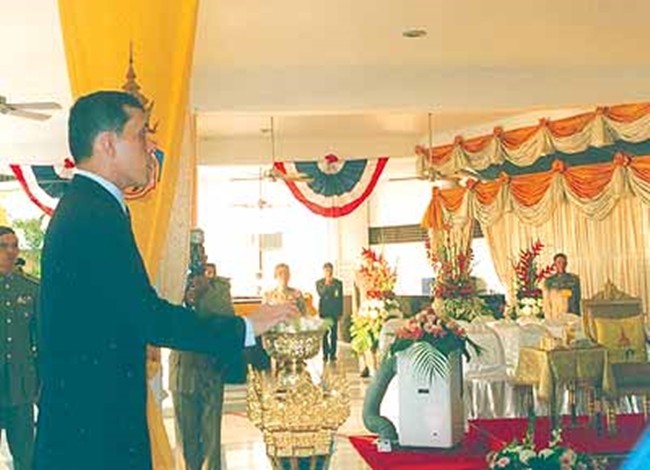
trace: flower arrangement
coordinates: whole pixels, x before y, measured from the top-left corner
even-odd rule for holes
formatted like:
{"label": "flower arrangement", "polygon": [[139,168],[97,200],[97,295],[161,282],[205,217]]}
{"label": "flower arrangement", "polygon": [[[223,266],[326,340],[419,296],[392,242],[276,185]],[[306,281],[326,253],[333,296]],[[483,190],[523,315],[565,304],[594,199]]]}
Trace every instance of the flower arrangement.
{"label": "flower arrangement", "polygon": [[362,251],[361,264],[358,270],[358,276],[364,290],[365,296],[369,299],[377,299],[382,300],[395,298],[393,290],[397,281],[396,271],[390,267],[387,261],[382,254],[378,254],[373,250],[364,248]]}
{"label": "flower arrangement", "polygon": [[365,295],[365,299],[358,311],[353,317],[351,327],[351,345],[354,351],[361,355],[367,351],[375,352],[379,345],[379,337],[381,329],[386,320],[397,315],[400,306],[395,299],[394,288],[397,279],[395,270],[391,268],[384,256],[371,249],[362,249],[361,264],[357,272],[357,279]]}
{"label": "flower arrangement", "polygon": [[445,315],[458,320],[470,321],[477,316],[486,315],[492,316],[492,312],[477,295],[475,282],[471,274],[473,262],[473,252],[471,247],[463,248],[460,244],[453,242],[447,230],[445,234],[435,246],[429,237],[425,240],[425,247],[428,259],[434,270],[435,280],[432,286],[432,295],[439,311],[444,311]]}
{"label": "flower arrangement", "polygon": [[408,351],[412,359],[415,373],[428,377],[435,375],[446,376],[448,364],[447,358],[450,354],[457,351],[469,358],[468,346],[472,347],[479,354],[481,348],[469,339],[464,329],[459,326],[454,320],[438,315],[432,306],[430,306],[409,319],[406,325],[396,331],[396,338],[390,349],[390,354],[395,354],[401,351]]}
{"label": "flower arrangement", "polygon": [[534,242],[526,250],[521,250],[517,262],[512,264],[515,274],[515,289],[517,304],[512,316],[543,316],[542,290],[539,286],[540,282],[553,273],[554,269],[554,265],[549,265],[539,269],[537,260],[544,246],[539,239]]}
{"label": "flower arrangement", "polygon": [[573,449],[561,445],[561,429],[554,429],[548,447],[536,451],[531,432],[528,433],[525,439],[521,441],[515,440],[507,444],[499,451],[487,454],[488,469],[517,470],[544,470],[548,469],[571,470],[605,470],[606,462],[602,459],[596,459],[586,454],[577,453]]}

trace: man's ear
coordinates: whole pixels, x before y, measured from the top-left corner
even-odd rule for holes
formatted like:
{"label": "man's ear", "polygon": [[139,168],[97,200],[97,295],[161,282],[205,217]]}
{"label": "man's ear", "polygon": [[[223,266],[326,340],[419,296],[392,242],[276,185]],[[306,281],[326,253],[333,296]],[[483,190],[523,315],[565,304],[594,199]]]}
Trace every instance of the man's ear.
{"label": "man's ear", "polygon": [[93,155],[99,155],[113,157],[115,154],[115,133],[111,131],[103,131],[98,133],[93,143]]}

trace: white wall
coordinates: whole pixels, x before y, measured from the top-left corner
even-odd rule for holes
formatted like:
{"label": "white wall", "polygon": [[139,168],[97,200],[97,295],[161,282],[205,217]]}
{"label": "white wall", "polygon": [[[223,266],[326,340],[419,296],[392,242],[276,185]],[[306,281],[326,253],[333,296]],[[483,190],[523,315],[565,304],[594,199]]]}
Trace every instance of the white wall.
{"label": "white wall", "polygon": [[[273,267],[279,262],[288,262],[292,271],[292,285],[307,292],[314,292],[314,283],[322,274],[322,265],[326,260],[334,263],[337,276],[344,280],[346,292],[351,293],[354,274],[359,262],[361,247],[368,247],[368,227],[414,224],[419,224],[430,197],[431,189],[430,183],[418,180],[390,181],[391,178],[413,175],[415,168],[415,158],[390,159],[380,182],[369,200],[351,214],[342,218],[330,219],[313,214],[295,199],[283,182],[262,182],[262,197],[271,206],[265,209],[237,207],[246,204],[254,205],[258,201],[260,188],[258,181],[230,181],[235,177],[254,177],[259,174],[259,168],[254,166],[199,166],[199,180],[198,223],[206,234],[206,247],[209,258],[217,264],[219,273],[224,276],[233,278],[233,295],[255,295],[258,284],[263,290],[273,285]],[[422,279],[432,277],[432,272],[427,260],[423,242],[386,245],[378,247],[397,270],[399,279],[396,288],[397,294],[422,294]],[[491,290],[501,291],[484,239],[475,242],[476,274],[485,278]],[[258,264],[258,249],[255,234],[282,232],[282,250],[267,253],[263,261],[263,276],[261,284],[255,277]]]}

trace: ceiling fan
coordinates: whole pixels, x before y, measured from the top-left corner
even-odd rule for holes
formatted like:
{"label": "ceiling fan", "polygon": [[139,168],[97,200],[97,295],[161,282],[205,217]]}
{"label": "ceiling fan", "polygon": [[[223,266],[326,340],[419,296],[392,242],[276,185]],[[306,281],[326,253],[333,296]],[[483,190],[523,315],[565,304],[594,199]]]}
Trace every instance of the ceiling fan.
{"label": "ceiling fan", "polygon": [[272,160],[270,168],[261,171],[259,176],[253,177],[248,177],[232,178],[231,181],[248,181],[260,179],[265,179],[274,182],[280,180],[296,182],[309,182],[313,179],[308,175],[301,173],[283,173],[275,167],[276,159],[275,132],[274,119],[272,116],[270,119],[270,129],[264,129],[263,132],[269,132],[271,141],[271,152]]}
{"label": "ceiling fan", "polygon": [[4,114],[35,120],[43,121],[49,119],[52,115],[46,113],[31,111],[34,110],[56,110],[61,109],[61,105],[54,102],[36,102],[14,103],[8,102],[6,97],[0,95],[0,114]]}
{"label": "ceiling fan", "polygon": [[[469,168],[462,168],[451,174],[444,174],[431,166],[429,162],[424,159],[418,159],[418,165],[417,174],[412,176],[389,178],[389,181],[403,181],[416,180],[429,181],[435,186],[447,188],[459,186],[461,180],[470,178],[483,181],[482,176],[474,170]],[[430,158],[433,147],[432,136],[432,113],[428,113],[428,148]]]}
{"label": "ceiling fan", "polygon": [[260,175],[256,178],[234,178],[230,181],[254,181],[252,180],[258,181],[258,196],[257,200],[253,202],[241,203],[234,203],[229,206],[231,207],[252,209],[256,209],[261,210],[282,207],[284,207],[270,202],[263,197],[263,182],[265,178],[263,170],[260,167]]}

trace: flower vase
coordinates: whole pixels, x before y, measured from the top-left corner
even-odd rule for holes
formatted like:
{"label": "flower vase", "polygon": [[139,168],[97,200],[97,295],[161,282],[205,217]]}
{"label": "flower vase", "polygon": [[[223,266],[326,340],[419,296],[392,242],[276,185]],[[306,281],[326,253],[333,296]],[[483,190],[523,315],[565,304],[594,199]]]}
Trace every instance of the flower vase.
{"label": "flower vase", "polygon": [[400,446],[450,448],[462,441],[466,422],[463,399],[462,364],[460,351],[455,351],[448,355],[448,374],[442,377],[435,375],[427,377],[415,375],[409,354],[399,353],[397,362],[398,398],[399,416],[397,426]]}

